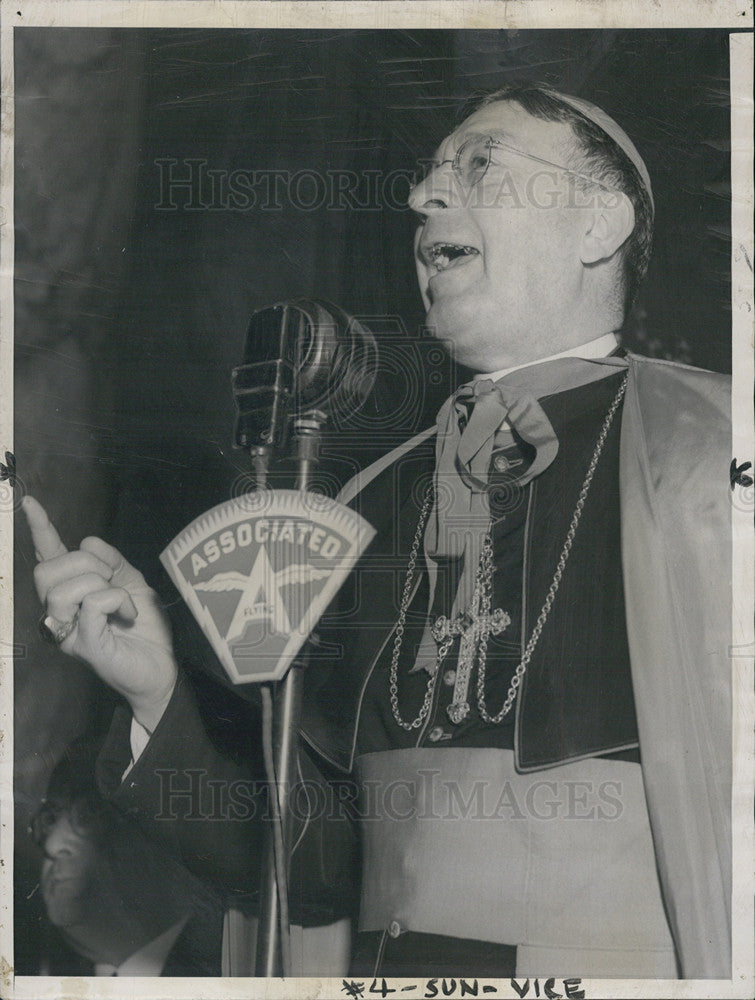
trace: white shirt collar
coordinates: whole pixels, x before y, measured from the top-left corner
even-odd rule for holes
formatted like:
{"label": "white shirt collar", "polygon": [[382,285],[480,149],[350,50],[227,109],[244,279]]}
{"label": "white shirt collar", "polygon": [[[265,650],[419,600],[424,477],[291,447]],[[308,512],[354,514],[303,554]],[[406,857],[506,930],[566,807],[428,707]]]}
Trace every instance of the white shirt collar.
{"label": "white shirt collar", "polygon": [[543,358],[487,374],[481,373],[475,376],[474,381],[481,379],[489,379],[496,381],[513,372],[533,365],[568,357],[575,357],[586,359],[606,357],[617,347],[617,336],[613,333],[608,333],[589,342]]}
{"label": "white shirt collar", "polygon": [[188,914],[158,936],[128,957],[117,967],[103,963],[95,963],[95,976],[160,976],[162,972],[169,954],[188,920]]}

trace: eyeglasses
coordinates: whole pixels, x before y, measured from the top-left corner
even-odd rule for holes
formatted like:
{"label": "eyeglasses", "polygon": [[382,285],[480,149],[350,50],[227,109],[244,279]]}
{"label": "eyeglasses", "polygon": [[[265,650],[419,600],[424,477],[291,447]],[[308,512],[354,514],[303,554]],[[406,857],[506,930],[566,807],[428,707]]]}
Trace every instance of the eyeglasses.
{"label": "eyeglasses", "polygon": [[609,186],[599,179],[572,169],[521,149],[495,136],[489,135],[470,136],[458,149],[452,159],[420,161],[415,175],[413,187],[417,187],[436,169],[450,162],[453,171],[463,188],[470,190],[484,178],[491,163],[500,166],[505,166],[492,159],[492,150],[500,148],[524,157],[533,161],[566,173],[589,183],[597,185],[608,191],[616,193],[616,189]]}

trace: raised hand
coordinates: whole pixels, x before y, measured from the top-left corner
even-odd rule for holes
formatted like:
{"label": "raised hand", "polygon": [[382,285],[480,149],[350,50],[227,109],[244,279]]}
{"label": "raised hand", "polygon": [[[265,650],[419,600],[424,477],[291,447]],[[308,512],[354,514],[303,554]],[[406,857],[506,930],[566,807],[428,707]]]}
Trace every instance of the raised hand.
{"label": "raised hand", "polygon": [[74,624],[59,644],[63,651],[87,662],[106,683],[127,699],[138,722],[152,733],[170,699],[177,676],[170,627],[155,594],[138,571],[114,548],[97,537],[85,537],[77,551],[68,551],[43,508],[35,499],[27,495],[22,504],[29,524],[38,562],[33,575],[38,594],[56,628]]}

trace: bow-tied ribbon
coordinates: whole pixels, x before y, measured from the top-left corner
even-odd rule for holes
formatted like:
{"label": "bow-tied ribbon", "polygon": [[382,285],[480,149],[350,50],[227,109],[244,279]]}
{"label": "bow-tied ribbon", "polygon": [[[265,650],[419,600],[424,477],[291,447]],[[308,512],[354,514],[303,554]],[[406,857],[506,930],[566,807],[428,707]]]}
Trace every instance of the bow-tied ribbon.
{"label": "bow-tied ribbon", "polygon": [[[516,481],[522,487],[548,467],[558,453],[558,441],[551,424],[535,397],[528,393],[484,378],[460,387],[442,407],[437,420],[435,487],[435,504],[425,531],[425,549],[431,576],[431,590],[434,595],[437,578],[437,558],[444,557],[463,557],[462,569],[451,613],[453,620],[471,606],[484,539],[490,525],[488,472],[497,435],[508,426],[536,452],[533,462]],[[417,666],[431,670],[435,667],[437,646],[428,621],[418,652]]]}
{"label": "bow-tied ribbon", "polygon": [[[535,460],[518,479],[519,485],[524,485],[547,468],[555,458],[558,451],[558,441],[550,421],[535,397],[514,387],[493,382],[489,379],[481,379],[459,388],[450,401],[449,412],[446,416],[445,433],[438,440],[436,457],[438,468],[447,466],[451,458],[459,477],[472,493],[484,495],[488,490],[488,472],[496,436],[507,423],[520,438],[535,450]],[[459,409],[469,402],[473,404],[467,423],[462,432],[458,420],[449,419],[452,411],[458,415]],[[438,422],[440,426],[443,415],[442,409]]]}
{"label": "bow-tied ribbon", "polygon": [[[452,620],[464,613],[471,603],[484,539],[490,527],[489,470],[494,448],[508,430],[534,450],[534,458],[514,480],[522,488],[548,468],[558,453],[558,438],[538,398],[604,378],[611,373],[611,366],[569,357],[515,371],[498,382],[483,378],[461,386],[442,406],[437,419],[435,501],[425,529],[424,546],[430,580],[429,613],[432,609],[438,576],[437,559],[445,557],[463,558],[462,570],[451,612]],[[413,670],[426,669],[432,673],[436,665],[437,645],[431,633],[432,622],[428,619]],[[618,367],[626,367],[626,360],[610,359]]]}

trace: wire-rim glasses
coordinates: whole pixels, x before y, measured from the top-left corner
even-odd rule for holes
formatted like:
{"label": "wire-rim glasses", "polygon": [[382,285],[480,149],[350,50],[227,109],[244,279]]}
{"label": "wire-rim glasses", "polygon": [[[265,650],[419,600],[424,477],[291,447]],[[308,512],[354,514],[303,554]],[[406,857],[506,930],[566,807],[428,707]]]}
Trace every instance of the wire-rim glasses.
{"label": "wire-rim glasses", "polygon": [[419,161],[414,177],[413,190],[426,180],[432,172],[446,164],[451,164],[454,174],[464,189],[470,190],[483,180],[491,163],[500,166],[506,166],[495,162],[492,156],[492,151],[497,148],[503,149],[580,179],[588,183],[597,185],[609,192],[618,193],[616,190],[597,178],[528,152],[496,136],[490,135],[475,135],[464,141],[457,150],[453,158],[442,160],[427,160]]}

